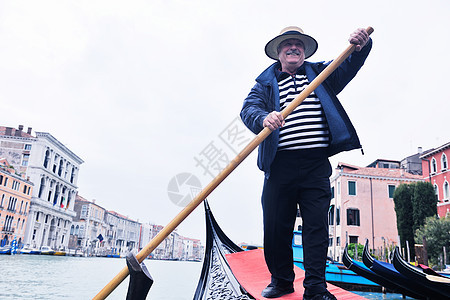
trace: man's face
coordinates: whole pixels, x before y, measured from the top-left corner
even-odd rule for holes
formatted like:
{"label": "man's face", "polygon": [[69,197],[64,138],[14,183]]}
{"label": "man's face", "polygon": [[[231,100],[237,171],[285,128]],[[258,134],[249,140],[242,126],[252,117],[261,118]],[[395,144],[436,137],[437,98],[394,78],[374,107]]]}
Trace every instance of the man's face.
{"label": "man's face", "polygon": [[289,39],[284,41],[279,45],[278,50],[278,57],[281,63],[283,72],[284,71],[299,67],[303,64],[305,56],[303,43],[297,39]]}

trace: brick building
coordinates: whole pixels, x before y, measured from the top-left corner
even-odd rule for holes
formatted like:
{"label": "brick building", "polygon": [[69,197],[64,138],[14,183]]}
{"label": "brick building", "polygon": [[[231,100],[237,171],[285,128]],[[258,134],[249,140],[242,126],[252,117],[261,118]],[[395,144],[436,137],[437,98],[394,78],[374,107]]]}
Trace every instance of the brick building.
{"label": "brick building", "polygon": [[33,184],[25,178],[24,174],[20,175],[16,173],[16,171],[8,162],[5,158],[0,158],[0,235],[0,246],[9,245],[15,238],[20,248],[23,243],[28,215],[30,207]]}
{"label": "brick building", "polygon": [[439,217],[450,216],[450,188],[449,184],[450,180],[449,164],[450,152],[450,142],[431,150],[419,157],[422,159],[423,179],[430,182],[433,186],[438,200],[437,208]]}

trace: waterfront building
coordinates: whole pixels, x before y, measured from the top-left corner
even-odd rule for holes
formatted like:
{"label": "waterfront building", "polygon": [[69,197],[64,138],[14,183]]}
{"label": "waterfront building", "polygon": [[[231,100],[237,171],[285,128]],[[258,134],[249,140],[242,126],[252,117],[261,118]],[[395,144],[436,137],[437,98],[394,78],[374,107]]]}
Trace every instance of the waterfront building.
{"label": "waterfront building", "polygon": [[383,160],[379,160],[374,164],[370,164],[371,167],[361,167],[339,162],[335,173],[331,178],[332,199],[329,214],[329,256],[338,261],[342,259],[343,251],[346,243],[358,243],[363,244],[368,238],[371,249],[380,253],[388,246],[398,244],[398,235],[393,196],[396,187],[402,183],[410,183],[422,181],[422,176],[409,173],[399,167],[398,162]]}
{"label": "waterfront building", "polygon": [[184,237],[183,240],[183,251],[182,260],[195,261],[201,260],[203,256],[203,253],[201,244],[200,240]]}
{"label": "waterfront building", "polygon": [[449,142],[427,152],[420,156],[422,160],[423,178],[425,181],[429,181],[433,186],[438,200],[437,209],[439,217],[443,217],[450,216],[450,174],[449,170],[450,148],[450,142]]}
{"label": "waterfront building", "polygon": [[108,248],[114,253],[120,254],[122,256],[126,255],[128,252],[138,248],[139,236],[141,224],[138,222],[118,213],[114,211],[106,211],[105,219],[106,219]]}
{"label": "waterfront building", "polygon": [[15,168],[11,166],[6,158],[0,158],[0,223],[1,237],[0,246],[9,245],[15,238],[19,247],[23,244],[28,215],[30,207],[33,184],[25,178],[25,174],[17,175]]}
{"label": "waterfront building", "polygon": [[105,256],[110,253],[110,246],[105,238],[107,235],[108,227],[105,221],[106,209],[95,203],[95,200],[90,201],[77,194],[75,201],[74,208],[76,215],[73,221],[70,231],[70,237],[69,248],[71,252],[80,251],[87,256]]}
{"label": "waterfront building", "polygon": [[[166,239],[155,248],[151,254],[151,257],[155,259],[161,259],[165,258],[165,255],[166,243],[168,243],[167,237]],[[164,228],[162,225],[161,225],[153,225],[152,234],[151,240],[152,239]],[[146,245],[142,244],[142,248],[143,247]]]}
{"label": "waterfront building", "polygon": [[0,156],[5,157],[18,172],[24,173],[34,185],[28,219],[24,239],[24,244],[34,247],[49,246],[55,249],[66,248],[69,241],[70,228],[72,221],[76,214],[73,210],[77,188],[77,181],[80,166],[84,161],[49,133],[43,132],[35,132],[35,136],[32,136],[32,129],[28,128],[27,132],[23,132],[23,125],[17,129],[9,127],[0,127]]}
{"label": "waterfront building", "polygon": [[[141,251],[157,234],[162,228],[162,226],[148,223],[144,224],[140,224],[140,230],[138,246],[138,250]],[[162,247],[160,245],[151,253],[150,257],[153,258],[155,257],[155,252],[160,252],[162,251]]]}

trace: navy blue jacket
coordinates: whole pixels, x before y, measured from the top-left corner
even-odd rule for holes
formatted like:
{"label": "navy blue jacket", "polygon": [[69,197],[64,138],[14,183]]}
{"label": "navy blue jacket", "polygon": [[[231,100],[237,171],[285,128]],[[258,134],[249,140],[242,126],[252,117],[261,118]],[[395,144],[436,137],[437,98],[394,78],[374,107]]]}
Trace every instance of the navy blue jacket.
{"label": "navy blue jacket", "polygon": [[[353,52],[321,85],[316,88],[315,92],[320,100],[322,106],[329,126],[330,134],[330,146],[327,148],[328,156],[334,155],[340,152],[361,148],[360,142],[356,132],[347,114],[336,96],[352,80],[364,63],[372,47],[372,40],[370,39],[364,48],[359,52]],[[275,62],[257,77],[256,83],[245,100],[240,115],[244,123],[253,133],[258,134],[263,128],[263,121],[268,114],[273,111],[280,111],[280,105],[278,84],[275,70],[281,68],[279,62]],[[275,157],[277,151],[279,136],[279,128],[270,134],[260,145],[258,151],[258,167],[264,172],[267,178],[270,174],[270,167]],[[322,62],[314,63],[304,61],[304,66],[307,78],[311,82],[315,79],[320,72],[328,66],[331,62],[326,63]]]}

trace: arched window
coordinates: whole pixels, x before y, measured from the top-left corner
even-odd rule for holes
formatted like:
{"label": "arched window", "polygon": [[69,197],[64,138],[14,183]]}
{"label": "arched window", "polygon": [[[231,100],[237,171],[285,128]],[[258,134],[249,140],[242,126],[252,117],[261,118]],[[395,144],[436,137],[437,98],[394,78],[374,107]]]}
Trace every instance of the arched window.
{"label": "arched window", "polygon": [[61,159],[59,164],[58,175],[61,176],[62,175],[63,165],[63,159]]}
{"label": "arched window", "polygon": [[444,152],[441,157],[441,168],[442,170],[446,170],[448,166],[447,158]]}
{"label": "arched window", "polygon": [[79,231],[79,225],[76,225],[74,235],[78,235]]}
{"label": "arched window", "polygon": [[443,194],[444,200],[449,200],[450,193],[449,189],[449,185],[448,181],[445,181],[443,185]]}
{"label": "arched window", "polygon": [[72,167],[72,169],[70,181],[72,183],[74,183],[75,175],[75,167]]}
{"label": "arched window", "polygon": [[439,190],[437,184],[434,184],[434,189],[436,197],[436,198],[439,202]]}
{"label": "arched window", "polygon": [[72,225],[70,231],[70,235],[73,235],[74,233],[74,229],[75,231],[74,225]]}
{"label": "arched window", "polygon": [[43,164],[44,168],[47,168],[48,166],[49,161],[50,157],[50,152],[48,149],[45,154],[44,162]]}
{"label": "arched window", "polygon": [[437,163],[435,158],[433,157],[431,161],[431,171],[432,173],[436,173],[437,171]]}

